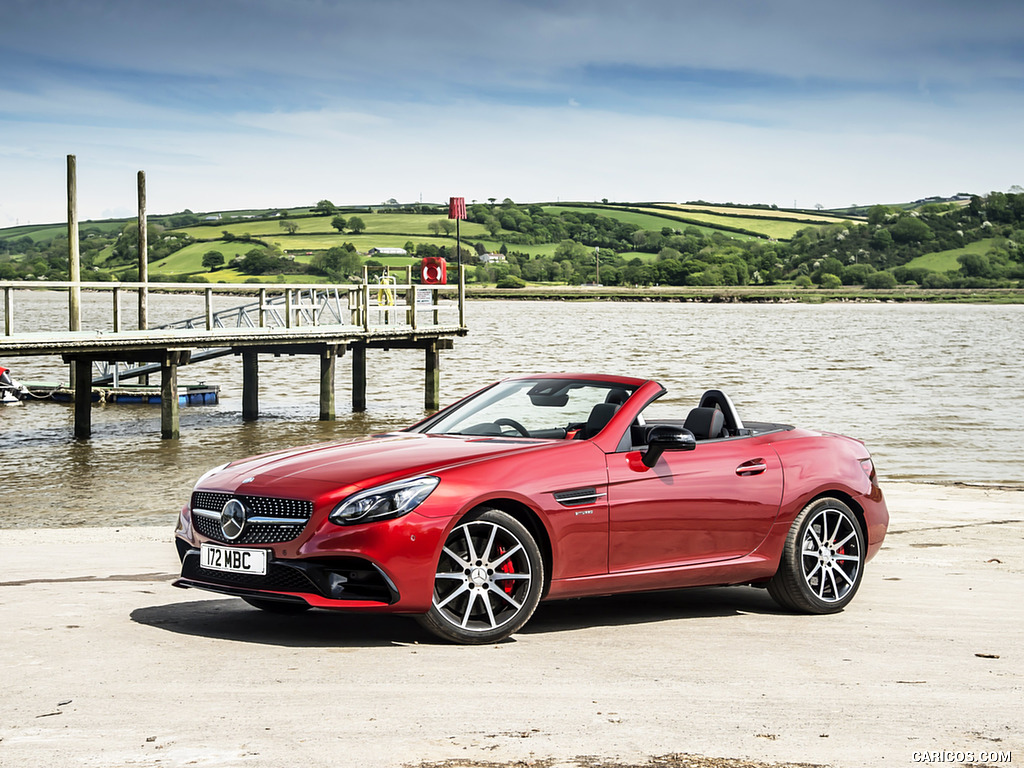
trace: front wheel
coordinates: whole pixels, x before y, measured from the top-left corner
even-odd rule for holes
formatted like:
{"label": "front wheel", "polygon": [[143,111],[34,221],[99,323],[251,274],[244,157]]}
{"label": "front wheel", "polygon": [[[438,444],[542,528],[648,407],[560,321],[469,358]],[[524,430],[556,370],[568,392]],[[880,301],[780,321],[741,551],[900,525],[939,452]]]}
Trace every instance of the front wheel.
{"label": "front wheel", "polygon": [[787,537],[778,571],[768,584],[768,592],[782,608],[814,614],[834,613],[843,609],[853,598],[862,580],[865,545],[865,537],[860,523],[849,507],[838,499],[827,497],[812,501],[796,518]]}
{"label": "front wheel", "polygon": [[526,527],[510,515],[495,509],[486,509],[460,522],[447,537],[436,568],[432,605],[429,612],[416,618],[424,627],[442,639],[463,644],[482,644],[500,641],[520,629],[532,615],[540,599],[544,578],[542,557],[536,542]]}

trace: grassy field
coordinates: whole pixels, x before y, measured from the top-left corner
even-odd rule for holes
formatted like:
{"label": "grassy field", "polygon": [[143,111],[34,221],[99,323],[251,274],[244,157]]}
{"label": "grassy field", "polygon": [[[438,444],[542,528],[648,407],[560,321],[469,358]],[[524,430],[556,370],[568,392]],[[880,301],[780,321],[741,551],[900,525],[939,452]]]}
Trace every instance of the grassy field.
{"label": "grassy field", "polygon": [[[776,240],[787,240],[792,238],[797,231],[815,225],[799,222],[792,222],[760,218],[729,216],[689,211],[678,211],[678,218],[683,221],[693,221],[715,226],[739,228],[759,233]],[[669,213],[664,209],[641,209],[649,211],[657,211],[661,213]]]}
{"label": "grassy field", "polygon": [[[597,208],[582,206],[544,206],[545,211],[556,215],[561,212],[593,213],[636,225],[645,230],[659,231],[664,227],[674,225],[670,218],[673,212],[665,211],[658,215],[627,210],[617,210],[609,208]],[[722,231],[710,227],[695,225],[706,236]],[[722,233],[738,239],[756,239],[751,236],[729,232]],[[675,228],[679,228],[677,224]]]}
{"label": "grassy field", "polygon": [[[298,263],[310,263],[315,253],[349,242],[364,254],[374,247],[403,247],[411,240],[414,244],[422,242],[444,247],[455,246],[455,237],[418,236],[375,234],[352,235],[326,234],[289,235],[274,232],[272,237],[268,236],[262,239],[294,256]],[[150,263],[150,272],[155,275],[178,275],[201,274],[212,282],[233,282],[250,277],[227,268],[210,273],[202,266],[202,256],[209,251],[216,250],[223,254],[228,265],[237,256],[242,256],[257,245],[246,241],[214,240],[190,244],[166,258]],[[511,245],[510,249],[536,256],[552,256],[557,246],[554,242],[537,245]],[[378,256],[371,257],[393,268],[402,268],[407,265],[416,265],[421,261],[417,256]],[[315,282],[324,278],[313,276],[289,276],[288,281]],[[492,240],[479,240],[491,251],[499,250],[503,242]],[[463,247],[469,249],[479,238],[463,238]],[[271,275],[260,278],[273,281],[276,277]]]}
{"label": "grassy field", "polygon": [[[266,237],[276,236],[289,239],[298,237],[303,234],[338,234],[331,224],[333,216],[318,216],[314,217],[234,222],[189,227],[178,230],[198,239],[220,238],[225,230],[237,236],[248,233],[253,236]],[[433,237],[428,225],[445,217],[435,215],[383,213],[368,213],[358,215],[366,225],[365,234],[379,233],[384,234],[400,233]],[[460,226],[463,238],[480,238],[488,233],[481,224],[464,221]],[[295,235],[289,235],[281,225],[283,221],[293,222],[298,228]],[[352,233],[345,233],[351,238]]]}
{"label": "grassy field", "polygon": [[[6,228],[0,231],[0,240],[8,239],[15,240],[27,236],[34,242],[49,241],[57,237],[66,237],[67,231],[67,224],[56,224],[47,226],[29,225]],[[105,233],[122,230],[126,221],[86,221],[79,224],[80,233],[86,233],[92,229],[97,229]]]}
{"label": "grassy field", "polygon": [[210,283],[244,283],[254,278],[260,282],[267,283],[274,283],[285,282],[291,284],[322,283],[328,282],[326,277],[320,275],[300,274],[292,274],[284,275],[284,280],[279,280],[276,274],[268,274],[255,276],[242,273],[232,269],[223,269],[212,272],[203,272],[202,276]]}
{"label": "grassy field", "polygon": [[845,220],[859,221],[850,217],[838,215],[828,215],[799,211],[709,205],[705,206],[679,203],[666,206],[675,209],[700,213],[723,214],[753,218],[786,219],[804,221],[812,221],[826,224],[833,223],[840,223]]}
{"label": "grassy field", "polygon": [[231,262],[236,256],[243,255],[253,247],[253,243],[234,242],[194,243],[183,248],[164,259],[153,262],[149,265],[149,269],[155,273],[172,274],[186,274],[206,271],[201,262],[204,254],[213,249],[223,254],[227,263]]}
{"label": "grassy field", "polygon": [[909,268],[925,268],[937,272],[956,271],[960,269],[960,265],[956,258],[961,255],[969,253],[982,255],[986,254],[993,244],[993,239],[982,239],[961,248],[925,254],[910,261],[905,266]]}
{"label": "grassy field", "polygon": [[658,254],[641,252],[624,252],[617,255],[622,257],[627,264],[634,259],[638,258],[645,263],[653,263],[657,261]]}
{"label": "grassy field", "polygon": [[[511,252],[528,253],[533,257],[544,256],[552,257],[558,247],[558,243],[528,244],[518,244],[508,243],[507,250]],[[503,241],[486,240],[482,241],[491,253],[499,251]]]}

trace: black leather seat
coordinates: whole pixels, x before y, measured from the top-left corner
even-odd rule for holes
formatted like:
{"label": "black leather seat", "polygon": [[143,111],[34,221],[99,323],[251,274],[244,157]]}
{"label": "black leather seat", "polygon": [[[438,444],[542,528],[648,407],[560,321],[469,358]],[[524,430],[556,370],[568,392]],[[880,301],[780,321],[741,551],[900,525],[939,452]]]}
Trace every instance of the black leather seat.
{"label": "black leather seat", "polygon": [[618,404],[605,402],[594,405],[585,425],[580,431],[578,436],[582,439],[590,439],[601,431],[609,422],[619,408]]}
{"label": "black leather seat", "polygon": [[713,439],[728,436],[725,426],[724,414],[716,408],[698,407],[690,411],[684,423],[684,428],[692,432],[697,440]]}

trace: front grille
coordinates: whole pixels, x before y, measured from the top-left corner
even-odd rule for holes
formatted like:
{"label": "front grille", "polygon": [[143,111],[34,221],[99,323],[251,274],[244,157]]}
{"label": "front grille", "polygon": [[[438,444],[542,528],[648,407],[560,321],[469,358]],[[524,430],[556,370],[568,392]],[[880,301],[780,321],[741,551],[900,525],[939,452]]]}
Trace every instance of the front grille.
{"label": "front grille", "polygon": [[[254,496],[233,495],[226,493],[195,491],[192,496],[193,524],[196,530],[205,537],[222,542],[236,544],[271,544],[291,541],[299,536],[312,514],[313,506],[312,501]],[[219,517],[221,509],[232,497],[241,501],[248,507],[250,517],[271,518],[280,518],[283,522],[264,521],[247,523],[240,537],[232,541],[225,536],[221,529]]]}

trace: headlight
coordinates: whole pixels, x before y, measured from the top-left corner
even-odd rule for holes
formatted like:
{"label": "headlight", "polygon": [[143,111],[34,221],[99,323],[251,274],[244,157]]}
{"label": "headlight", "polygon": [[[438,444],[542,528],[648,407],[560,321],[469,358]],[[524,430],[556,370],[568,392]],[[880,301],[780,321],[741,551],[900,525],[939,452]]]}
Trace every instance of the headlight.
{"label": "headlight", "polygon": [[359,492],[347,498],[335,507],[329,516],[329,520],[338,525],[349,525],[395,518],[405,515],[424,501],[440,482],[438,477],[425,476],[391,483]]}

